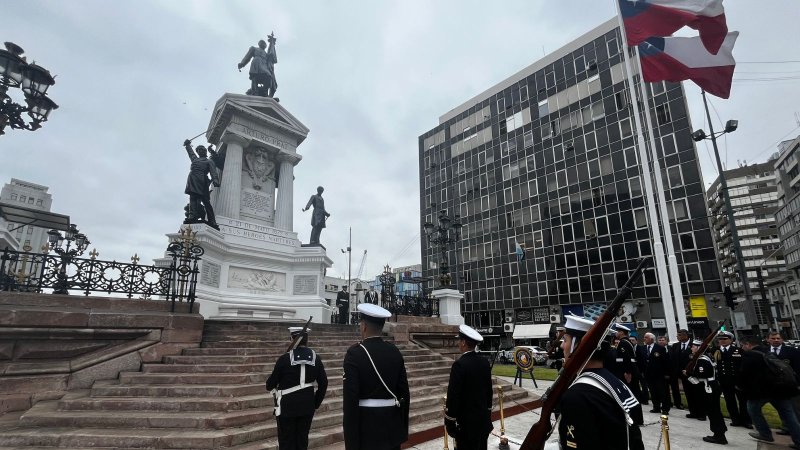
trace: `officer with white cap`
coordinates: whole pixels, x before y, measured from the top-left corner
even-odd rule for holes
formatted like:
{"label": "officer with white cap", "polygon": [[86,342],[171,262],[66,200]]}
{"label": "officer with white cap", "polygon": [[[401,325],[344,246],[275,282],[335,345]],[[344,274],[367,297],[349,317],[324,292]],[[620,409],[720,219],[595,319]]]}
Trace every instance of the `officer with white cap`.
{"label": "officer with white cap", "polygon": [[752,429],[752,422],[746,410],[746,401],[743,391],[736,389],[736,381],[741,369],[743,357],[743,351],[734,341],[735,336],[729,331],[720,331],[717,336],[718,348],[714,353],[713,359],[716,364],[717,377],[721,390],[726,402],[726,406],[732,421],[731,426],[739,426]]}
{"label": "officer with white cap", "polygon": [[477,344],[483,341],[483,337],[474,329],[466,325],[460,325],[457,337],[459,349],[462,354],[452,365],[448,387],[445,417],[445,426],[448,434],[455,438],[455,450],[486,450],[488,437],[492,429],[491,415],[493,392],[491,370],[488,360],[478,355],[475,351]]}
{"label": "officer with white cap", "polygon": [[[273,394],[276,403],[275,412],[278,428],[279,450],[304,450],[308,448],[308,436],[315,410],[321,405],[326,393],[328,382],[326,373],[322,361],[314,351],[307,347],[308,334],[311,330],[307,329],[303,333],[303,327],[289,327],[291,339],[302,336],[296,348],[280,356],[275,365],[272,373],[266,381],[266,387],[268,391],[274,390]],[[314,390],[314,382],[317,382],[317,391]]]}
{"label": "officer with white cap", "polygon": [[403,357],[399,349],[393,344],[382,339],[382,330],[386,319],[390,317],[392,313],[377,305],[364,303],[358,305],[359,325],[362,341],[349,348],[344,359],[343,390],[343,429],[346,450],[399,450],[401,445],[408,437],[409,404],[410,400],[409,386]]}
{"label": "officer with white cap", "polygon": [[[607,341],[602,341],[600,347],[596,349],[584,367],[583,371],[562,397],[559,406],[561,413],[559,424],[559,441],[562,449],[592,450],[597,449],[623,449],[640,450],[644,449],[640,430],[631,417],[631,413],[637,410],[641,416],[641,406],[629,388],[618,378],[603,366],[603,361],[611,347]],[[566,321],[563,348],[567,362],[575,349],[581,344],[581,340],[594,324],[593,320],[568,314]]]}
{"label": "officer with white cap", "polygon": [[[698,409],[702,416],[699,420],[704,420],[707,414],[710,424],[710,429],[713,435],[703,437],[703,441],[724,445],[728,443],[725,434],[727,430],[722,414],[719,401],[721,393],[720,388],[715,376],[715,367],[709,355],[703,354],[697,360],[691,373],[685,373],[692,386],[695,398],[698,402]],[[695,339],[692,343],[691,350],[693,354],[699,351],[703,341]]]}

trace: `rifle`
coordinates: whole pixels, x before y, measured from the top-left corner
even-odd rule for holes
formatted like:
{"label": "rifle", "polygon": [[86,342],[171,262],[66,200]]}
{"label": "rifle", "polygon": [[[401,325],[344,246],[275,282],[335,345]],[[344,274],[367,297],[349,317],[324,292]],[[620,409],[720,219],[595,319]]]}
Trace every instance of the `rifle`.
{"label": "rifle", "polygon": [[726,321],[722,321],[714,332],[709,334],[705,339],[699,349],[691,355],[690,359],[687,365],[684,369],[684,372],[689,376],[693,370],[696,364],[698,359],[703,355],[708,347],[724,325]]}
{"label": "rifle", "polygon": [[298,335],[294,338],[289,346],[286,351],[287,353],[291,351],[296,348],[300,341],[301,341],[313,318],[314,317],[309,317],[308,321],[307,321]]}
{"label": "rifle", "polygon": [[532,426],[522,444],[519,450],[543,450],[545,442],[552,431],[550,417],[562,396],[574,381],[606,334],[607,330],[623,303],[630,295],[633,287],[641,276],[642,272],[650,261],[649,257],[641,259],[628,280],[619,290],[615,298],[582,339],[577,347],[566,361],[555,382],[545,393],[542,398],[542,408],[539,420]]}

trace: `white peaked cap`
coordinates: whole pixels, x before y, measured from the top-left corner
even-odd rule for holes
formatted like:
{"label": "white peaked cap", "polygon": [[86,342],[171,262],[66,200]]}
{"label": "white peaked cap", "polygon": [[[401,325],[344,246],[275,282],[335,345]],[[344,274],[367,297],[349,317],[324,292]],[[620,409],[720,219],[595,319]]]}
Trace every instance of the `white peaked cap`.
{"label": "white peaked cap", "polygon": [[571,314],[566,316],[566,320],[565,327],[567,332],[571,331],[575,331],[584,333],[588,331],[594,324],[594,320],[593,320]]}
{"label": "white peaked cap", "polygon": [[693,347],[694,345],[698,346],[702,346],[703,342],[697,339],[693,340],[692,343]]}
{"label": "white peaked cap", "polygon": [[[292,327],[288,327],[288,331],[292,334],[300,333],[303,329],[303,327],[299,327],[296,326]],[[311,330],[310,328],[306,328],[306,332],[310,332]]]}
{"label": "white peaked cap", "polygon": [[467,338],[476,342],[481,342],[485,339],[473,328],[469,326],[461,324],[463,325],[459,325],[459,334]]}
{"label": "white peaked cap", "polygon": [[373,304],[366,303],[362,303],[357,306],[358,312],[367,316],[372,317],[378,319],[386,319],[391,317],[391,312],[377,305]]}
{"label": "white peaked cap", "polygon": [[619,323],[615,323],[613,326],[614,329],[620,331],[622,331],[630,333],[631,331],[632,330],[628,327]]}

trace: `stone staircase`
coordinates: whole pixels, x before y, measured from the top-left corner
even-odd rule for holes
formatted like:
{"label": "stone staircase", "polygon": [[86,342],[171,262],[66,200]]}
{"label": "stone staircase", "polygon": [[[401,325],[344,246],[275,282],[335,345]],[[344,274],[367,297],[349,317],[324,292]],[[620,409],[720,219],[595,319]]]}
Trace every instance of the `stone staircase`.
{"label": "stone staircase", "polygon": [[[4,425],[0,431],[0,448],[128,448],[191,449],[232,448],[241,450],[278,449],[272,397],[265,391],[264,383],[279,355],[284,352],[288,341],[285,324],[249,322],[206,321],[201,348],[184,349],[180,356],[165,356],[161,363],[144,363],[139,372],[121,372],[118,379],[96,381],[91,389],[69,391],[61,400],[40,402],[19,417],[18,421]],[[329,380],[327,397],[315,415],[309,440],[310,447],[319,448],[342,442],[342,363],[346,350],[359,339],[355,327],[349,326],[315,324],[308,344],[316,350],[325,365]],[[451,360],[412,341],[397,344],[405,358],[412,399],[410,425],[412,431],[441,426],[441,398],[446,391]],[[505,383],[506,398],[520,400],[528,394]]]}

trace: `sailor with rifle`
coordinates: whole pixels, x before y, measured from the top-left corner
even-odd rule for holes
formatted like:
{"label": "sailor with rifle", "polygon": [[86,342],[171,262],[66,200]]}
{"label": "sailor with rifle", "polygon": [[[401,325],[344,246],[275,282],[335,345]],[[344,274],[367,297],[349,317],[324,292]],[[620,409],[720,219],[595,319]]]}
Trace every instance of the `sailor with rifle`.
{"label": "sailor with rifle", "polygon": [[[275,413],[278,429],[279,450],[308,450],[308,436],[315,410],[319,408],[325,396],[328,382],[324,366],[319,356],[307,346],[310,318],[305,327],[289,327],[292,343],[285,353],[281,355],[275,365],[272,373],[266,381],[266,390],[274,390],[273,395],[275,399]],[[314,382],[317,382],[317,391],[314,390]]]}
{"label": "sailor with rifle", "polygon": [[715,366],[710,357],[704,353],[717,333],[713,332],[707,337],[706,341],[694,340],[691,347],[692,358],[683,372],[693,387],[696,399],[709,419],[712,436],[706,436],[701,439],[706,442],[724,445],[728,443],[725,434],[727,430],[720,408],[721,389],[715,375]]}

